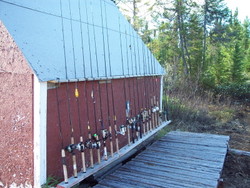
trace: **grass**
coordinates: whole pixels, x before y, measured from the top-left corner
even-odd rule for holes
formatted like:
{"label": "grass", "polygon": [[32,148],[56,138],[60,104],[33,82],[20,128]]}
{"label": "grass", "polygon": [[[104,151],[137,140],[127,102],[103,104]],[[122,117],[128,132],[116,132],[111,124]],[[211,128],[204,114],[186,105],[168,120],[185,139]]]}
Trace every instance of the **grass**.
{"label": "grass", "polygon": [[56,187],[58,183],[59,185],[60,181],[59,178],[51,176],[50,175],[47,179],[46,183],[43,185],[42,184],[42,188],[49,188]]}
{"label": "grass", "polygon": [[210,116],[215,118],[216,120],[221,122],[224,123],[231,121],[234,117],[235,111],[234,109],[227,107],[222,108],[224,109],[216,110],[210,110],[208,113]]}
{"label": "grass", "polygon": [[[60,182],[60,178],[55,177],[51,176],[50,175],[47,179],[46,183],[42,185],[42,188],[53,188],[57,186],[57,183],[58,185],[61,181]],[[73,188],[77,188],[80,186],[78,184],[72,187]]]}

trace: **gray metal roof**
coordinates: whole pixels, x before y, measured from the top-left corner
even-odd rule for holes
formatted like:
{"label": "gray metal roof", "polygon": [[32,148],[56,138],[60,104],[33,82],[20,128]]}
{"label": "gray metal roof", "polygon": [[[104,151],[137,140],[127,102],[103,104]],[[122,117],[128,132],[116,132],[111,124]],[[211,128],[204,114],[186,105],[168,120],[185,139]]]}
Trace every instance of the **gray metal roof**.
{"label": "gray metal roof", "polygon": [[164,74],[164,70],[153,56],[141,39],[121,13],[113,2],[109,0],[21,0],[0,0],[0,19],[6,27],[30,64],[40,81],[60,80],[89,79],[99,79],[119,77],[126,77]]}

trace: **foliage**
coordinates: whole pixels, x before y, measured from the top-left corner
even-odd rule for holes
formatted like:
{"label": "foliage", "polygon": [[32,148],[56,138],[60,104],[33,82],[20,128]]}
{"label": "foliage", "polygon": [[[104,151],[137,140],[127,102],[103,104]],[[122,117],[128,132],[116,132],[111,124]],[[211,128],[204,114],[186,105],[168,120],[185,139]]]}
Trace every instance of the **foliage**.
{"label": "foliage", "polygon": [[221,122],[224,123],[228,122],[233,119],[235,111],[229,108],[224,108],[222,111],[221,109],[219,110],[210,111],[208,114],[211,116],[217,118],[215,119]]}
{"label": "foliage", "polygon": [[[132,13],[134,22],[134,26],[163,67],[167,68],[168,75],[167,79],[168,87],[175,90],[181,87],[189,90],[189,84],[194,82],[201,91],[206,90],[215,92],[214,96],[220,95],[246,99],[248,97],[247,92],[249,92],[247,83],[250,83],[250,21],[247,17],[243,23],[238,18],[238,10],[231,12],[226,5],[224,0],[206,0],[202,1],[190,0],[155,0],[154,6],[148,7],[147,11],[148,15],[152,15],[152,19],[155,23],[149,23],[139,16],[140,7],[143,2],[139,0],[123,0],[123,2],[133,4],[134,8]],[[185,107],[179,106],[174,101],[170,101],[177,109],[185,111]],[[186,83],[186,86],[179,83]],[[155,28],[151,29],[154,24]]]}
{"label": "foliage", "polygon": [[48,180],[46,182],[43,186],[42,184],[42,188],[47,188],[56,187],[58,183],[59,185],[60,181],[59,178],[54,177],[50,176],[46,179]]}
{"label": "foliage", "polygon": [[236,99],[247,100],[249,101],[250,99],[250,84],[245,83],[240,84],[236,83],[233,83],[228,85],[220,85],[215,88],[214,89],[215,94],[220,94],[226,96],[232,97]]}

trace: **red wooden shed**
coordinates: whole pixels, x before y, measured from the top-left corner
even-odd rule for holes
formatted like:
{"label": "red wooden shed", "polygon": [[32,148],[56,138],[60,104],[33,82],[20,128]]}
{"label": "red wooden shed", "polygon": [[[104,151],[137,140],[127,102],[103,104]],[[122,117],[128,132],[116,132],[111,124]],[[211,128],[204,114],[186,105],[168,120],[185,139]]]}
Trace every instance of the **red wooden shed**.
{"label": "red wooden shed", "polygon": [[39,187],[46,182],[47,177],[54,176],[64,180],[58,187],[66,187],[82,180],[118,159],[166,125],[168,121],[162,121],[160,115],[162,92],[162,76],[166,73],[132,27],[122,15],[114,3],[109,0],[84,1],[78,0],[31,1],[27,0],[18,1],[8,0],[0,1],[0,102],[1,106],[0,111],[0,187]]}

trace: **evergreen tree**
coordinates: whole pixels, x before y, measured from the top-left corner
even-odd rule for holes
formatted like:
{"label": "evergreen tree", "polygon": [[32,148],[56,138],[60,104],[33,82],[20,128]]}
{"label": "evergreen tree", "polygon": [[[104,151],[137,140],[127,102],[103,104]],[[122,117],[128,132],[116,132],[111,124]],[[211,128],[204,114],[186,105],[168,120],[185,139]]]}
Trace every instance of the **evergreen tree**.
{"label": "evergreen tree", "polygon": [[242,82],[243,80],[243,61],[242,48],[241,50],[239,40],[235,45],[235,46],[233,54],[233,58],[232,73],[232,81],[235,82]]}

